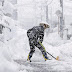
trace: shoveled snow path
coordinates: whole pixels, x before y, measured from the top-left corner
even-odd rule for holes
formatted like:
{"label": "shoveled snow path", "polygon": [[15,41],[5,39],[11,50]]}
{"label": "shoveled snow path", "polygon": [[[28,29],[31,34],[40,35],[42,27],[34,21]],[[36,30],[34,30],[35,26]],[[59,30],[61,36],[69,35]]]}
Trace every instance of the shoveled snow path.
{"label": "shoveled snow path", "polygon": [[68,63],[70,62],[59,61],[53,60],[43,61],[39,62],[41,61],[36,61],[28,62],[22,59],[18,59],[20,60],[14,60],[16,63],[20,65],[20,69],[19,70],[21,71],[26,70],[28,72],[72,72],[71,64],[72,66],[72,64]]}

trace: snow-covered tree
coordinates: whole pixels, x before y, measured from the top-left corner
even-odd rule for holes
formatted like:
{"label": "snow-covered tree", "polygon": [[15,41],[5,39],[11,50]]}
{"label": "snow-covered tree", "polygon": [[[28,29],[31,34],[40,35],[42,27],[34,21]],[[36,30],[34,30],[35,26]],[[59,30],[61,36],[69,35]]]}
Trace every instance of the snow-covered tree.
{"label": "snow-covered tree", "polygon": [[[0,23],[2,25],[0,28],[1,31],[2,31],[2,34],[0,38],[2,39],[2,41],[5,41],[13,37],[11,35],[13,32],[12,31],[13,31],[13,28],[15,25],[17,25],[15,19],[17,19],[17,17],[15,17],[15,16],[17,13],[16,14],[14,10],[15,10],[15,8],[13,4],[7,0],[4,1],[4,5],[3,6],[1,6],[1,8],[0,8]],[[2,29],[2,26],[5,27]],[[16,10],[17,11],[17,10]],[[14,17],[13,16],[14,16]],[[14,17],[15,17],[15,18]],[[13,20],[14,19],[14,20]],[[1,37],[2,37],[2,38]]]}

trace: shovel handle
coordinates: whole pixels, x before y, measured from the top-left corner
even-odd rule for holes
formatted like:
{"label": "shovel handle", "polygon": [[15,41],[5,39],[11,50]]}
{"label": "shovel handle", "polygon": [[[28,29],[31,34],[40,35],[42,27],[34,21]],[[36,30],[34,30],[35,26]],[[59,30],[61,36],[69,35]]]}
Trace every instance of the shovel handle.
{"label": "shovel handle", "polygon": [[54,59],[59,60],[59,56],[58,56],[55,58],[54,56],[47,52],[48,54],[54,58]]}

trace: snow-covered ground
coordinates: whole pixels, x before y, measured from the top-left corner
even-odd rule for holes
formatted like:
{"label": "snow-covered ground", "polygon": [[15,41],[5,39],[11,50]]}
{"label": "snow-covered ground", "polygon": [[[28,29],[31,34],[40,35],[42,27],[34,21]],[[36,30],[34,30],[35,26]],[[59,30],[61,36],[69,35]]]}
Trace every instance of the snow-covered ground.
{"label": "snow-covered ground", "polygon": [[72,42],[70,41],[66,41],[65,39],[65,41],[61,39],[57,33],[58,32],[51,33],[47,36],[45,35],[43,43],[44,47],[45,45],[46,51],[47,51],[52,54],[52,55],[56,57],[59,56],[59,61],[58,61],[54,59],[48,55],[52,60],[49,60],[45,62],[43,58],[41,53],[37,47],[35,53],[32,58],[32,63],[26,62],[25,62],[27,58],[29,51],[29,46],[28,39],[26,33],[27,31],[23,29],[18,28],[16,32],[16,36],[14,38],[9,41],[5,43],[0,42],[0,72],[37,72],[35,71],[39,72],[43,72],[46,71],[44,72],[53,71],[63,71],[61,72],[66,71],[64,72],[68,71],[72,71]]}

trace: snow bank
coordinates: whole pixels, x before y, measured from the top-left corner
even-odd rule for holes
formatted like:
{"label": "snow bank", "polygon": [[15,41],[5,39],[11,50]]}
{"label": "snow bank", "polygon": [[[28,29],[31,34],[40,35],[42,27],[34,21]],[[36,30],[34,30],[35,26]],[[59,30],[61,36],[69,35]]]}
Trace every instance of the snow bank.
{"label": "snow bank", "polygon": [[1,42],[0,43],[0,72],[16,72],[17,71],[18,72],[17,69],[19,67],[12,62],[10,54],[8,49],[6,45]]}
{"label": "snow bank", "polygon": [[16,32],[17,35],[11,40],[9,42],[9,47],[12,54],[12,58],[16,59],[17,58],[22,59],[20,58],[25,58],[23,59],[27,58],[28,53],[27,52],[29,49],[28,42],[27,33],[26,35],[27,31],[26,30],[18,28]]}
{"label": "snow bank", "polygon": [[[27,44],[27,37],[26,37],[26,33],[27,31],[18,27],[15,28],[15,31],[16,31],[15,36],[12,39],[7,42],[4,43],[3,42],[0,42],[0,72],[18,72],[20,67],[19,65],[15,64],[13,61],[14,59],[22,59],[23,58],[23,59],[27,59],[27,56],[29,52],[27,52],[28,50],[27,49],[30,48],[27,46],[28,44]],[[27,45],[26,44],[27,44]],[[26,71],[26,70],[25,71]]]}
{"label": "snow bank", "polygon": [[61,59],[66,61],[71,60],[72,60],[72,42],[64,44],[60,46],[59,47],[60,55]]}

